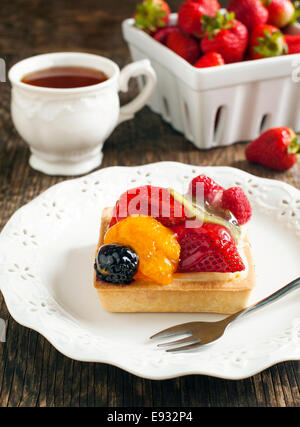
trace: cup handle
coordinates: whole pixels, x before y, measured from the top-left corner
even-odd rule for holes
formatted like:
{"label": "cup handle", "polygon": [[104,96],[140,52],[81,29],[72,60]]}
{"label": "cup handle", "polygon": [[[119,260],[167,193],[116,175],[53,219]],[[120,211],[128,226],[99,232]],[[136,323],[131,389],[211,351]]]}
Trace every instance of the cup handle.
{"label": "cup handle", "polygon": [[122,122],[133,118],[136,112],[140,110],[146,103],[152,94],[154,90],[157,80],[156,74],[150,63],[151,62],[147,59],[134,62],[124,67],[121,72],[119,78],[119,90],[123,92],[128,92],[128,83],[131,77],[136,77],[142,75],[146,76],[146,84],[140,93],[130,102],[120,108],[120,113],[119,117],[118,124]]}

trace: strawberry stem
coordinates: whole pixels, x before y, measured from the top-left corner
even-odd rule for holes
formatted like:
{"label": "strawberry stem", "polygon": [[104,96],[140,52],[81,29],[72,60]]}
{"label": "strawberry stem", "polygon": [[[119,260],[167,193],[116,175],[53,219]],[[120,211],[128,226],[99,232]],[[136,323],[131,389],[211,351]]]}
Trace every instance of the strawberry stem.
{"label": "strawberry stem", "polygon": [[212,17],[207,15],[203,15],[201,19],[202,25],[202,27],[206,36],[207,34],[211,41],[217,33],[223,29],[229,29],[233,27],[234,25],[235,13],[233,12],[229,12],[223,13],[217,12],[215,17]]}
{"label": "strawberry stem", "polygon": [[147,32],[151,32],[156,31],[157,28],[167,26],[163,19],[167,16],[167,11],[162,9],[160,2],[157,3],[153,0],[145,0],[140,4],[138,4],[136,8],[135,19],[135,26],[138,28],[143,30]]}
{"label": "strawberry stem", "polygon": [[263,37],[258,37],[257,39],[258,45],[252,48],[263,57],[268,57],[279,56],[283,54],[287,53],[287,47],[285,43],[283,34],[279,31],[271,33],[265,29]]}
{"label": "strawberry stem", "polygon": [[299,155],[300,153],[300,141],[298,136],[295,136],[292,140],[288,147],[287,152],[290,154],[294,154]]}

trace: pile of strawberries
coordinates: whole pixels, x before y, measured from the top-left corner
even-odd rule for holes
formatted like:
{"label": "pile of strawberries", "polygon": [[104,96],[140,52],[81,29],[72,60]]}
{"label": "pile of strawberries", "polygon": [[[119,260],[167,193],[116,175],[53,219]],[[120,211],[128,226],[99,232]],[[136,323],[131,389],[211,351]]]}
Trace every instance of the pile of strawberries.
{"label": "pile of strawberries", "polygon": [[[300,53],[300,35],[288,35],[284,33],[285,28],[299,18],[300,12],[290,0],[231,0],[226,10],[221,8],[217,0],[190,0],[184,1],[179,8],[177,25],[169,25],[170,7],[164,0],[143,0],[137,7],[134,15],[136,27],[146,32],[159,42],[165,45],[196,67],[200,68],[216,66],[247,60],[265,58],[287,54]],[[245,155],[248,161],[260,164],[277,171],[284,171],[289,169],[300,160],[300,139],[290,127],[280,127],[265,131],[256,139],[248,144],[245,151]]]}
{"label": "pile of strawberries", "polygon": [[136,27],[141,29],[150,34],[154,39],[168,47],[191,64],[198,68],[216,66],[248,60],[265,58],[288,54],[300,53],[300,35],[284,35],[284,28],[296,20],[299,15],[298,11],[290,0],[231,0],[226,10],[222,9],[217,0],[187,0],[179,8],[177,25],[169,26],[170,7],[165,0],[144,0],[137,7],[134,15]]}

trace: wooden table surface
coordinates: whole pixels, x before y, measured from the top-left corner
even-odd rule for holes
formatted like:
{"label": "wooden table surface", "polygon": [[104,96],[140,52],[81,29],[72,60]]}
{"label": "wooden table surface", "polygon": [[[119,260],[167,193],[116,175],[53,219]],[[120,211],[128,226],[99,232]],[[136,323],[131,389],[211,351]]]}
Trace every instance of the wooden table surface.
{"label": "wooden table surface", "polygon": [[[192,376],[162,381],[152,381],[139,378],[112,366],[98,363],[81,363],[63,356],[45,339],[37,333],[19,325],[10,316],[2,297],[0,297],[0,318],[7,320],[7,342],[0,344],[0,406],[165,406],[211,407],[264,406],[300,406],[300,365],[297,361],[278,364],[248,379],[233,381],[218,379],[206,376]],[[2,0],[0,23],[0,57],[4,58],[8,68],[20,59],[39,53],[58,51],[84,51],[106,56],[117,62],[121,68],[130,61],[128,49],[122,38],[120,27],[121,21],[132,14],[136,0],[26,0]],[[112,165],[139,165],[157,161],[170,160],[199,165],[225,165],[237,167],[258,176],[279,179],[300,188],[300,165],[285,173],[276,173],[248,163],[244,156],[245,144],[237,144],[230,147],[201,152],[146,107],[132,120],[121,124],[105,143],[103,168]],[[29,151],[14,129],[10,115],[10,85],[2,82],[0,92],[0,230],[17,209],[52,185],[65,179],[61,177],[49,177],[33,170],[28,165]],[[171,1],[170,5],[176,10],[181,1]],[[130,98],[135,92],[134,84],[129,94],[123,100]]]}

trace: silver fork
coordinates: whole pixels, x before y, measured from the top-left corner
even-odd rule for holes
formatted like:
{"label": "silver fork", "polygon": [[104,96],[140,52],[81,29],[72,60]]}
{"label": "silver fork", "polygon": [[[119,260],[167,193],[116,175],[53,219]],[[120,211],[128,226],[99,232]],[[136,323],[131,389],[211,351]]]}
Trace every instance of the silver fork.
{"label": "silver fork", "polygon": [[300,287],[300,277],[290,283],[269,296],[254,304],[242,310],[231,315],[220,321],[212,322],[189,322],[165,329],[151,336],[150,339],[171,337],[181,335],[190,335],[186,337],[175,341],[158,344],[158,347],[173,347],[167,349],[168,352],[179,352],[192,350],[212,343],[221,338],[228,326],[238,319],[249,313],[253,312],[262,307],[279,299],[288,293]]}

